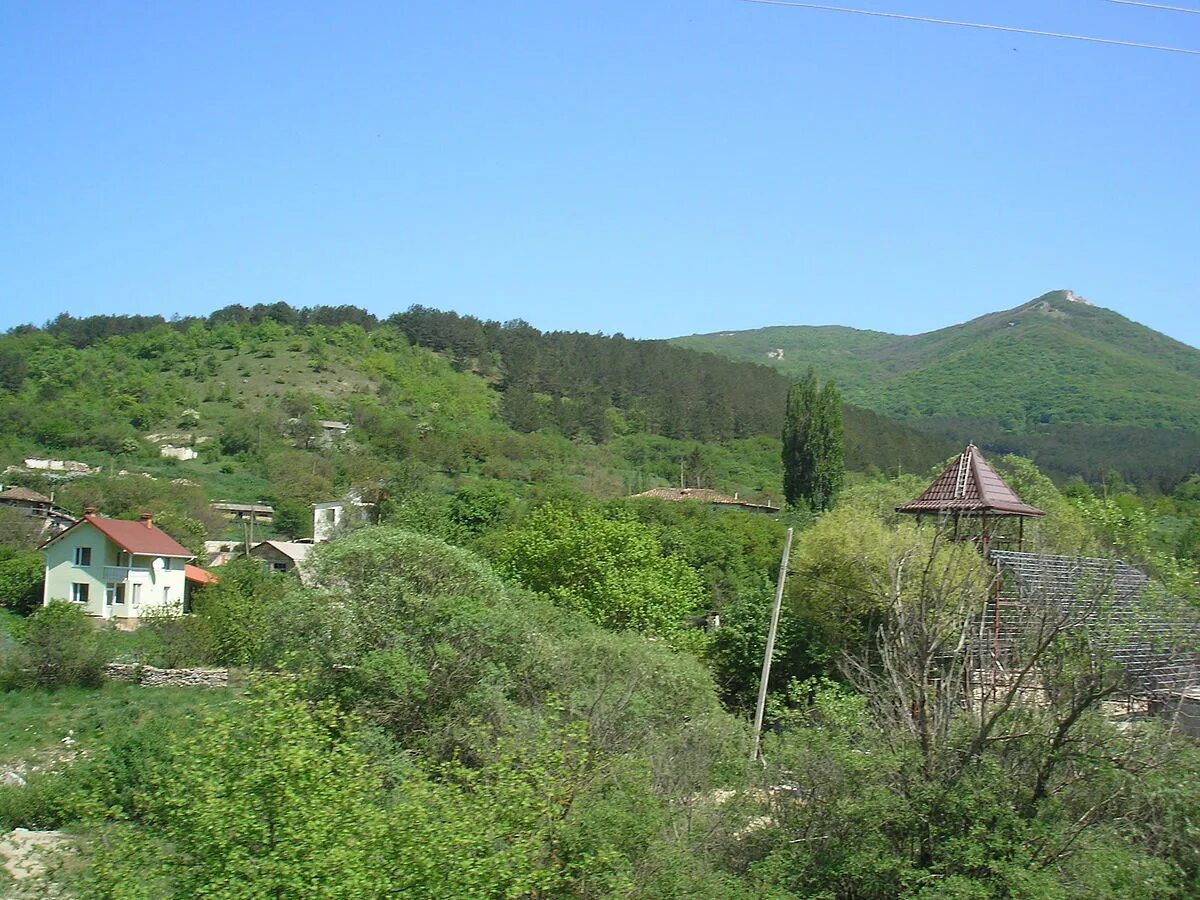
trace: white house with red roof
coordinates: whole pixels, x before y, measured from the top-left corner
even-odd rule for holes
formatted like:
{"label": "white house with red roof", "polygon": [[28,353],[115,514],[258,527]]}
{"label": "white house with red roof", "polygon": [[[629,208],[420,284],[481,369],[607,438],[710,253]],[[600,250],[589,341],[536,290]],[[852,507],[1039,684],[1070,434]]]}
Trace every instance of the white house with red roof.
{"label": "white house with red roof", "polygon": [[143,515],[139,521],[118,520],[99,516],[94,508],[88,508],[80,520],[42,545],[46,560],[44,605],[55,599],[71,601],[79,605],[90,615],[106,619],[135,620],[149,611],[185,611],[190,595],[190,586],[216,580],[207,572],[188,563],[195,556],[153,523],[150,515]]}

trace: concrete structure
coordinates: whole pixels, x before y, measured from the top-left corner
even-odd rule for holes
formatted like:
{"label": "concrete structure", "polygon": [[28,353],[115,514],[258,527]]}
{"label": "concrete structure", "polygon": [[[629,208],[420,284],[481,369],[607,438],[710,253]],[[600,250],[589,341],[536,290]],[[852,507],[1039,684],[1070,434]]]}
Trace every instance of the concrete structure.
{"label": "concrete structure", "polygon": [[[75,602],[93,617],[134,622],[149,611],[185,611],[189,594],[187,564],[194,555],[156,526],[147,514],[138,521],[117,520],[98,516],[94,508],[88,508],[83,518],[41,546],[47,558],[43,604],[57,599]],[[206,572],[201,578],[194,571],[192,584],[211,578]]]}
{"label": "concrete structure", "polygon": [[159,448],[162,457],[175,459],[185,461],[196,459],[198,455],[197,451],[190,447],[168,445],[164,445]]}
{"label": "concrete structure", "polygon": [[349,492],[344,499],[335,501],[313,504],[314,517],[313,540],[318,543],[328,542],[343,528],[372,521],[375,505],[364,501],[360,492],[356,489]]}

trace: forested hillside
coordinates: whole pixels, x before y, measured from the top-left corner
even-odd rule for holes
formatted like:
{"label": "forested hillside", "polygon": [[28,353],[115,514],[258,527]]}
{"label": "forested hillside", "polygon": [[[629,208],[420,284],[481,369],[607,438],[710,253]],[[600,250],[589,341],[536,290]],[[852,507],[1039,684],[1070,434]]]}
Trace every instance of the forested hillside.
{"label": "forested hillside", "polygon": [[[416,307],[385,322],[352,307],[295,311],[283,304],[250,309],[229,306],[204,320],[165,321],[144,317],[59,318],[44,328],[19,328],[0,339],[0,462],[17,465],[26,456],[71,456],[110,472],[125,470],[194,481],[217,500],[273,502],[295,522],[309,503],[340,494],[354,484],[422,479],[491,479],[545,490],[564,482],[605,497],[680,482],[770,498],[779,495],[778,439],[787,380],[764,367],[728,362],[665,344],[571,333],[544,334],[522,322],[496,324]],[[924,469],[945,454],[951,444],[926,437],[865,410],[848,409],[847,457],[851,468]],[[319,420],[343,420],[352,427],[345,441],[327,447],[320,438]],[[158,456],[160,444],[194,447],[200,458],[180,462]]]}
{"label": "forested hillside", "polygon": [[836,327],[780,327],[677,338],[678,345],[769,365],[795,377],[811,365],[836,378],[850,401],[937,434],[969,432],[975,441],[994,450],[1024,452],[1059,474],[1098,480],[1105,465],[1133,479],[1168,488],[1193,468],[1200,457],[1200,352],[1110,311],[1083,303],[1070,292],[1058,291],[1010,309],[927,334],[904,336]]}

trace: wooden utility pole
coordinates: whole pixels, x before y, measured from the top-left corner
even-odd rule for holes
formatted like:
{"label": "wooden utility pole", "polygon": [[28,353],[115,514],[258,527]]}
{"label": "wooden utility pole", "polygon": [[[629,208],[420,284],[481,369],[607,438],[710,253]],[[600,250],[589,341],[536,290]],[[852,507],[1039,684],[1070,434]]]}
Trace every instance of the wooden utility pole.
{"label": "wooden utility pole", "polygon": [[762,725],[764,716],[766,696],[779,620],[793,536],[793,529],[788,527],[778,577],[762,670],[754,723],[752,752],[750,757],[752,761],[759,759]]}

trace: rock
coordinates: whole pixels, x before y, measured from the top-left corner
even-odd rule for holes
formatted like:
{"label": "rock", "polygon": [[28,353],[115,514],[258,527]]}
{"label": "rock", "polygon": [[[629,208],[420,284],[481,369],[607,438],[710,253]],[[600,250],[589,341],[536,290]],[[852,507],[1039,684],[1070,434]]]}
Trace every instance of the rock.
{"label": "rock", "polygon": [[[50,867],[47,857],[70,846],[70,839],[61,831],[34,831],[18,828],[4,836],[0,841],[0,862],[13,880],[19,882],[42,877],[48,874]],[[40,896],[51,896],[48,892]]]}

